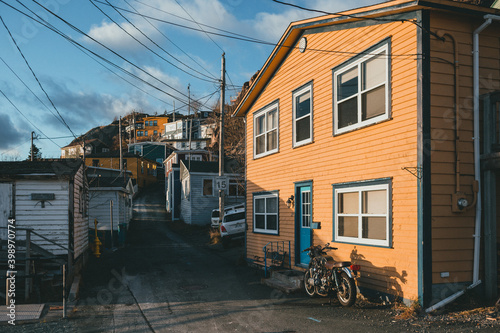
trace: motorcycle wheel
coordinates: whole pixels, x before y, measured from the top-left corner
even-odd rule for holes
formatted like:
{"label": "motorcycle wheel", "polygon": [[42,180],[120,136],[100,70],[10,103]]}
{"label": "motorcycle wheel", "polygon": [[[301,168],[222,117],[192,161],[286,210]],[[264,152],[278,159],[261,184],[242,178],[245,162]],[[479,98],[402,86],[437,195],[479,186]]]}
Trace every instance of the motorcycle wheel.
{"label": "motorcycle wheel", "polygon": [[345,272],[342,272],[340,276],[339,287],[337,291],[337,297],[342,306],[348,307],[353,305],[355,302],[357,293],[355,284],[354,280],[350,278]]}
{"label": "motorcycle wheel", "polygon": [[304,287],[307,294],[311,297],[313,297],[315,294],[315,288],[314,284],[310,284],[309,281],[311,279],[311,275],[310,270],[307,270],[304,276]]}

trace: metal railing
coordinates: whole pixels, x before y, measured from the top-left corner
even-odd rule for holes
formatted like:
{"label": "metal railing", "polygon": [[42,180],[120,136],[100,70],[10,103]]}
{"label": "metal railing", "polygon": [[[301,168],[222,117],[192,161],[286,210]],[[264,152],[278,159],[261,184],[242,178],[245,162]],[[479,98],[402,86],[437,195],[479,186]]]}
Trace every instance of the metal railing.
{"label": "metal railing", "polygon": [[[291,269],[291,246],[290,241],[271,241],[266,244],[263,248],[264,256],[264,269],[265,277],[267,277],[268,265],[267,264],[268,254],[272,255],[270,259],[273,266],[276,266],[276,263],[280,262],[280,266],[282,265],[285,259],[286,255],[288,255],[288,264]],[[285,244],[288,243],[288,252],[285,251]]]}

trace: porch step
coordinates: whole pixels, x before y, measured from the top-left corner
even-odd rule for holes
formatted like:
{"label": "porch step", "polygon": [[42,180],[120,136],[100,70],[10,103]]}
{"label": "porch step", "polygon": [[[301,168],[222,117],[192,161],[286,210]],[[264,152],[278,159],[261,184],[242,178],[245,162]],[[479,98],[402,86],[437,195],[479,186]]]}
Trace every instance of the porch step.
{"label": "porch step", "polygon": [[262,283],[266,285],[279,290],[283,292],[288,294],[299,291],[303,288],[303,279],[304,273],[299,271],[291,270],[279,270],[271,272],[271,277],[266,279],[262,279]]}

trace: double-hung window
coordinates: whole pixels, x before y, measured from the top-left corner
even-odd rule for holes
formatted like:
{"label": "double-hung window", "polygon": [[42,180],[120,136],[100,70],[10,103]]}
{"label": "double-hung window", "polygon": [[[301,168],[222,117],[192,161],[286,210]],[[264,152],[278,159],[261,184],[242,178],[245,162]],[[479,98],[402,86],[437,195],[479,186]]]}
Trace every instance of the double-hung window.
{"label": "double-hung window", "polygon": [[305,86],[300,88],[292,93],[293,99],[293,146],[295,147],[312,142],[313,136],[313,120],[312,118],[313,114],[312,91],[312,83],[310,83]]}
{"label": "double-hung window", "polygon": [[351,60],[347,64],[333,70],[334,102],[334,134],[338,134],[375,123],[389,118],[390,84],[390,60],[389,41],[381,46],[373,48]]}
{"label": "double-hung window", "polygon": [[254,115],[254,158],[262,157],[274,153],[278,151],[278,116],[279,118],[278,109],[279,111],[278,102],[273,102],[273,103],[256,112]]}
{"label": "double-hung window", "polygon": [[271,234],[278,234],[278,192],[267,192],[265,193],[254,194],[253,201],[253,214],[254,232],[264,233]]}
{"label": "double-hung window", "polygon": [[345,185],[334,185],[334,205],[335,209],[334,214],[334,240],[337,242],[345,242],[359,244],[382,246],[388,247],[390,244],[391,212],[391,189],[390,180],[380,180],[378,181],[373,181],[362,184],[356,183]]}
{"label": "double-hung window", "polygon": [[203,184],[203,196],[213,196],[213,179],[209,178],[202,180]]}

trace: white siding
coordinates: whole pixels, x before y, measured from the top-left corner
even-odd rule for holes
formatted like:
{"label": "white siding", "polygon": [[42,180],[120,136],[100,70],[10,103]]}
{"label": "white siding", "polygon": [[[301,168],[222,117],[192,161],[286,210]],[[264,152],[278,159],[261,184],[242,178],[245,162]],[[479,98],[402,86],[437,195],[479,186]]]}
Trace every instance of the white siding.
{"label": "white siding", "polygon": [[[16,180],[15,200],[16,222],[18,227],[26,227],[33,228],[34,231],[67,248],[68,246],[68,236],[69,232],[68,221],[69,216],[68,212],[69,202],[69,184],[68,180],[61,179],[31,180]],[[67,251],[35,235],[32,235],[31,241],[56,255],[66,254]],[[31,199],[31,193],[54,193],[56,199],[45,202],[45,208],[41,208],[41,203]],[[17,234],[18,239],[24,239],[26,234],[19,232]]]}
{"label": "white siding", "polygon": [[113,201],[113,230],[118,230],[118,224],[123,223],[128,223],[131,217],[129,208],[126,205],[126,197],[123,192],[120,192],[116,190],[100,190],[90,189],[89,212],[89,228],[94,229],[94,221],[96,218],[98,222],[97,227],[98,230],[111,230],[110,206],[110,202]]}
{"label": "white siding", "polygon": [[[7,227],[8,219],[11,215],[12,209],[12,184],[0,184],[0,227]],[[0,240],[6,240],[8,235],[7,229],[0,229]]]}

